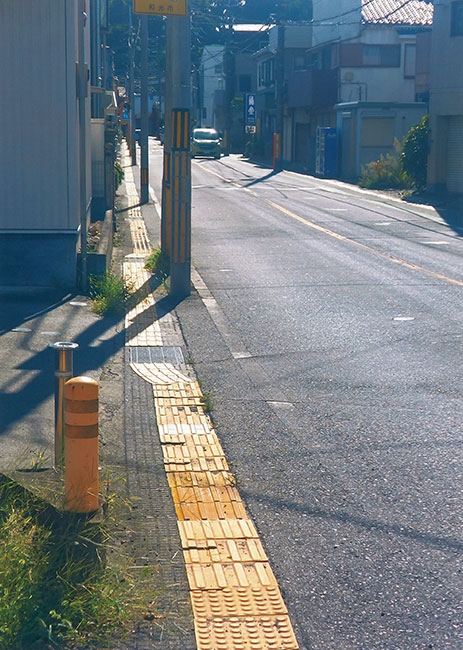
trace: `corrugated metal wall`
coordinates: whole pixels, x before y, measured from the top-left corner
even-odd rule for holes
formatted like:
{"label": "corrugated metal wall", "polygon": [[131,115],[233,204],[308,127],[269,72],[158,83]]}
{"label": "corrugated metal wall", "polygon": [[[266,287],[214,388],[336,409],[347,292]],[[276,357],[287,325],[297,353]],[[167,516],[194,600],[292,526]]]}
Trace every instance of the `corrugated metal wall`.
{"label": "corrugated metal wall", "polygon": [[72,0],[0,0],[0,78],[2,82],[2,94],[0,108],[0,229],[75,229],[79,222],[77,112],[75,75],[76,47],[76,3]]}

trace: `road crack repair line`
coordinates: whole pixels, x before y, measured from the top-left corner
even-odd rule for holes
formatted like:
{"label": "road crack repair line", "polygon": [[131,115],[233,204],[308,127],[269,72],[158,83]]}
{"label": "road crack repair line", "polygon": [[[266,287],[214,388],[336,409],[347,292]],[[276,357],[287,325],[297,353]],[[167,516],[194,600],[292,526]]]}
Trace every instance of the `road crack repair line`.
{"label": "road crack repair line", "polygon": [[[299,650],[283,598],[256,529],[246,510],[229,469],[224,453],[209,416],[204,409],[204,398],[190,366],[164,363],[138,363],[140,356],[132,355],[131,368],[152,385],[156,423],[160,438],[167,479],[171,490],[183,552],[193,612],[197,650]],[[124,276],[133,283],[141,298],[141,307],[129,310],[126,322],[126,345],[139,350],[144,346],[165,345],[165,316],[158,322],[154,297],[150,292],[141,248],[147,244],[142,233],[142,246],[138,229],[131,230],[136,259],[128,255],[124,264]],[[132,169],[126,166],[126,182],[133,201],[134,188]],[[184,343],[178,330],[178,346]],[[123,150],[128,165],[127,150]]]}
{"label": "road crack repair line", "polygon": [[216,176],[225,182],[239,187],[270,206],[293,219],[312,229],[322,233],[332,238],[351,244],[368,251],[390,262],[401,266],[424,274],[435,279],[461,287],[463,287],[463,281],[430,270],[422,266],[405,260],[379,250],[373,247],[341,234],[313,222],[284,207],[268,198],[262,197],[257,193],[252,190],[226,178],[206,167],[201,168]]}

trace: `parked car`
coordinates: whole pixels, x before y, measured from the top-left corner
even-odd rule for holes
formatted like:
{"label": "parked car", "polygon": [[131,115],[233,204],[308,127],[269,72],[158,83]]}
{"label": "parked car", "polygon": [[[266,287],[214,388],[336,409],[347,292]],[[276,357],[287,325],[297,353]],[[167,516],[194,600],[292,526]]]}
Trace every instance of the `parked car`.
{"label": "parked car", "polygon": [[195,128],[193,132],[191,140],[191,154],[192,158],[197,156],[210,157],[217,159],[221,158],[222,148],[222,141],[219,134],[215,129],[209,128]]}

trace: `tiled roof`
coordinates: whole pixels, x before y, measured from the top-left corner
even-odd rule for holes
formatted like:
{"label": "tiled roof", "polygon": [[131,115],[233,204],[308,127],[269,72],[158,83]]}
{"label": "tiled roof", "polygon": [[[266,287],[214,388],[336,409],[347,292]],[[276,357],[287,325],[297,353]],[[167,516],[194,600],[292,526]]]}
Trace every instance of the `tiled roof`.
{"label": "tiled roof", "polygon": [[431,25],[433,18],[433,5],[432,0],[362,0],[362,18],[364,22],[382,24],[401,24],[424,25]]}

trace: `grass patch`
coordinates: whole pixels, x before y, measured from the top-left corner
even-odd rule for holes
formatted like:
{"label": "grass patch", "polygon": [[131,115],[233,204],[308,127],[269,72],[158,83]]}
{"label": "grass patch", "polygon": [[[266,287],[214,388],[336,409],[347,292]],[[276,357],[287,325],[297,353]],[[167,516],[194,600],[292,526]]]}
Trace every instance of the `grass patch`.
{"label": "grass patch", "polygon": [[158,246],[151,254],[146,261],[145,268],[154,275],[162,282],[162,281],[167,279],[170,273],[170,261],[168,256]]}
{"label": "grass patch", "polygon": [[107,271],[104,275],[100,277],[90,276],[89,282],[90,288],[90,297],[92,300],[92,311],[100,315],[112,315],[122,313],[124,310],[125,304],[132,292],[131,287],[126,283],[125,279],[111,271]]}
{"label": "grass patch", "polygon": [[212,391],[207,391],[201,395],[200,400],[201,404],[203,408],[206,413],[211,413],[213,409],[213,400]]}
{"label": "grass patch", "polygon": [[143,607],[140,597],[135,596],[134,587],[128,571],[123,568],[107,568],[105,558],[109,538],[104,524],[89,523],[85,518],[58,513],[47,504],[11,480],[0,477],[0,650],[23,650],[47,648],[83,648],[92,642],[92,647],[98,647],[117,635],[123,635]]}

